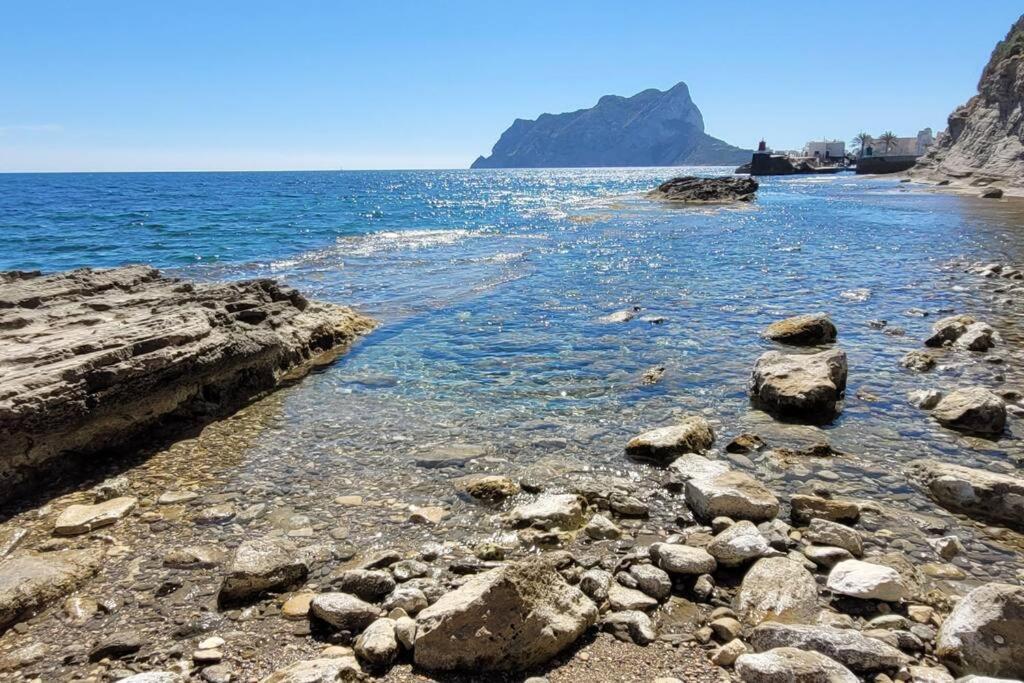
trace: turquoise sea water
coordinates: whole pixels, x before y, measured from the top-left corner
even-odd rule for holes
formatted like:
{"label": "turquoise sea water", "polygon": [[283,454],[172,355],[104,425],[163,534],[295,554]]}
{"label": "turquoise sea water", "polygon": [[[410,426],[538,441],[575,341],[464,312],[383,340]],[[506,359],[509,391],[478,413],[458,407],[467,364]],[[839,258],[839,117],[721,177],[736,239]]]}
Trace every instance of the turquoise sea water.
{"label": "turquoise sea water", "polygon": [[[642,193],[681,169],[597,169],[589,170],[0,175],[0,268],[49,270],[143,262],[198,280],[276,276],[318,298],[355,305],[380,319],[383,325],[337,364],[282,393],[276,422],[240,460],[239,480],[289,479],[296,464],[282,453],[300,454],[306,463],[409,492],[422,504],[450,498],[451,490],[433,475],[408,466],[412,454],[453,442],[479,444],[518,467],[553,456],[617,474],[636,473],[621,452],[627,438],[687,412],[703,413],[715,423],[721,444],[740,431],[757,431],[775,445],[792,445],[804,432],[784,430],[746,401],[746,381],[755,358],[770,346],[757,336],[765,325],[785,315],[824,310],[833,316],[850,359],[850,386],[841,418],[809,438],[827,438],[848,456],[786,466],[767,459],[741,464],[783,492],[820,483],[930,514],[935,510],[900,474],[901,462],[926,455],[1006,470],[1021,453],[1015,438],[979,443],[943,429],[905,402],[908,390],[979,383],[995,388],[1020,388],[1020,310],[1002,300],[991,283],[965,273],[960,259],[1024,263],[1024,216],[1017,204],[938,194],[888,178],[840,176],[765,179],[755,203],[733,207],[684,208],[647,200]],[[1000,330],[1005,343],[990,356],[951,353],[933,373],[915,376],[898,365],[902,354],[920,346],[938,315],[971,311]],[[641,309],[630,323],[610,324],[601,317],[632,306]],[[639,375],[655,364],[667,368],[663,382],[644,387]],[[684,169],[712,175],[728,169]]]}

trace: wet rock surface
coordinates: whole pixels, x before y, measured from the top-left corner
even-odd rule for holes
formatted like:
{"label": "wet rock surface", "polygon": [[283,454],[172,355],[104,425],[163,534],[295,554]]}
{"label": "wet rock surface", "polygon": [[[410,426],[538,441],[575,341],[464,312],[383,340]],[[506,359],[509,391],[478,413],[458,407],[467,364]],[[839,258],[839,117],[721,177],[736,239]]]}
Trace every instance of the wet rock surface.
{"label": "wet rock surface", "polygon": [[813,354],[785,354],[775,351],[766,352],[756,361],[750,381],[750,394],[756,405],[785,417],[815,421],[831,419],[836,413],[838,404],[842,399],[847,379],[847,356],[840,348]]}
{"label": "wet rock surface", "polygon": [[175,419],[222,414],[271,389],[289,374],[304,372],[327,353],[338,352],[374,326],[373,321],[345,307],[308,301],[298,292],[269,280],[219,284],[197,284],[164,277],[151,267],[131,266],[108,270],[78,270],[48,275],[26,275],[3,282],[0,298],[0,472],[8,487],[35,476],[72,455],[80,455],[131,444],[138,447],[138,438]]}
{"label": "wet rock surface", "polygon": [[791,317],[771,324],[761,334],[767,339],[785,344],[797,346],[812,346],[826,344],[834,342],[837,336],[837,328],[824,312]]}
{"label": "wet rock surface", "polygon": [[742,201],[753,201],[759,186],[754,178],[722,177],[711,178],[692,176],[681,176],[665,182],[647,194],[650,198],[687,203],[716,203]]}

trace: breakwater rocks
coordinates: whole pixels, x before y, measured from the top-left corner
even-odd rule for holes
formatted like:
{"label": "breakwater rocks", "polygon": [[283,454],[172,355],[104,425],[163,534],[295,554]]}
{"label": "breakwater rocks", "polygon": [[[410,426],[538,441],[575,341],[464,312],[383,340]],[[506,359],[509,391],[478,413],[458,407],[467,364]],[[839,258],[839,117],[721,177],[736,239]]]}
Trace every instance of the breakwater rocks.
{"label": "breakwater rocks", "polygon": [[740,201],[752,201],[759,186],[753,178],[724,177],[708,178],[692,176],[675,177],[661,184],[655,189],[649,192],[647,196],[651,198],[683,203],[724,203]]}
{"label": "breakwater rocks", "polygon": [[336,354],[375,325],[372,320],[346,307],[309,301],[298,292],[269,280],[204,284],[165,277],[150,267],[133,266],[107,270],[84,269],[48,275],[36,273],[0,273],[0,478],[7,493],[18,483],[78,456],[130,445],[135,448],[163,428],[220,416]]}

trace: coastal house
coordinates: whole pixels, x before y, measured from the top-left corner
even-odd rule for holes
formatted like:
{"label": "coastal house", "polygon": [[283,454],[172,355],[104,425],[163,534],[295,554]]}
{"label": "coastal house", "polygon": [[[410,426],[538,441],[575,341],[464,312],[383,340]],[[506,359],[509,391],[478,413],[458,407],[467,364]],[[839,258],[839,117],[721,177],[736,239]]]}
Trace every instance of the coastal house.
{"label": "coastal house", "polygon": [[863,146],[858,157],[856,169],[857,174],[869,174],[901,172],[913,167],[917,159],[922,156],[935,141],[931,128],[925,128],[913,137],[897,137],[884,141],[877,139],[869,139]]}
{"label": "coastal house", "polygon": [[811,141],[806,143],[802,152],[802,157],[816,160],[820,163],[833,163],[844,159],[846,155],[846,151],[845,142],[838,140],[831,140],[824,139],[816,141]]}

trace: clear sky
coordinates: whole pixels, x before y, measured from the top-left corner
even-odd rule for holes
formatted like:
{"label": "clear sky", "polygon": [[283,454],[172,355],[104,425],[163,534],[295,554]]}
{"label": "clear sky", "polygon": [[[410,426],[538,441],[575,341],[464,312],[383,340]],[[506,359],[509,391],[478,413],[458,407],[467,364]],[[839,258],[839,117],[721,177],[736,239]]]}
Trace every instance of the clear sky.
{"label": "clear sky", "polygon": [[703,114],[708,132],[733,144],[752,147],[762,135],[776,148],[800,147],[808,138],[833,137],[848,140],[860,130],[912,135],[925,126],[941,130],[950,111],[972,95],[991,50],[1024,8],[1019,0],[842,2],[838,0],[625,2],[444,0],[408,2],[169,0],[82,1],[0,0],[0,171],[46,170],[324,169],[465,167],[478,155],[486,153],[513,119],[592,106],[602,94],[630,95],[650,87],[664,89],[684,80]]}

